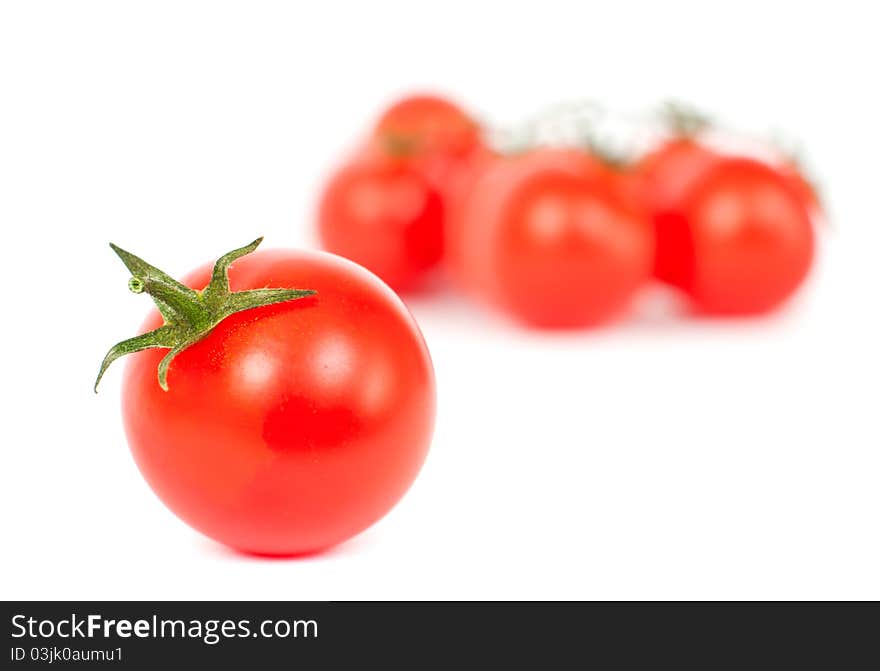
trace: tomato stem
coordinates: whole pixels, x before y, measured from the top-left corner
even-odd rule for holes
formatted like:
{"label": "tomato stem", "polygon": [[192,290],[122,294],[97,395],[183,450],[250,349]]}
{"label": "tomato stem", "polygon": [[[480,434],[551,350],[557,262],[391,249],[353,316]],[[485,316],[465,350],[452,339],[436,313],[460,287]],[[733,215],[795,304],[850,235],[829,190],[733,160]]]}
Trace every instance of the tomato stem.
{"label": "tomato stem", "polygon": [[712,126],[712,121],[710,117],[692,105],[680,101],[670,100],[663,104],[660,113],[660,117],[667,128],[675,135],[681,137],[693,137]]}
{"label": "tomato stem", "polygon": [[166,348],[170,350],[160,363],[157,372],[159,385],[163,390],[168,391],[167,373],[171,363],[178,354],[205,337],[222,321],[232,314],[257,307],[299,299],[317,293],[312,290],[269,288],[233,292],[229,290],[228,269],[234,261],[254,251],[263,239],[259,238],[250,244],[223,255],[214,266],[210,283],[203,291],[196,291],[187,287],[152,265],[111,243],[111,247],[132,274],[127,286],[134,293],[147,293],[155,303],[165,322],[162,326],[152,331],[120,342],[113,346],[104,358],[94,385],[95,393],[102,377],[111,363],[122,356],[151,348]]}
{"label": "tomato stem", "polygon": [[421,149],[419,138],[411,134],[404,134],[391,132],[387,132],[381,138],[382,146],[385,152],[393,158],[409,158],[419,153]]}

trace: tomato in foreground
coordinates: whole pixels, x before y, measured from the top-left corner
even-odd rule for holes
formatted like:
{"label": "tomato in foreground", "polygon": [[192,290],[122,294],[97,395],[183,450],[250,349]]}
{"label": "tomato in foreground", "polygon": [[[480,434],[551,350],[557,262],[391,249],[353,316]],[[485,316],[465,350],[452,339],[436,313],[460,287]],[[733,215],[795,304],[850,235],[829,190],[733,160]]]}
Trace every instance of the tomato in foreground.
{"label": "tomato in foreground", "polygon": [[483,174],[450,232],[450,260],[459,281],[483,298],[524,323],[544,328],[567,328],[599,324],[622,312],[650,275],[653,252],[653,234],[645,217],[629,203],[622,179],[583,151],[546,149],[498,161]]}
{"label": "tomato in foreground", "polygon": [[[258,302],[281,301],[231,312],[201,338],[178,353],[149,348],[130,355],[123,386],[123,416],[130,447],[140,471],[161,500],[184,521],[211,538],[244,552],[268,555],[293,555],[315,552],[340,543],[375,523],[395,505],[416,477],[429,448],[435,413],[434,375],[428,352],[415,322],[397,296],[364,268],[327,253],[280,250],[247,253],[228,268],[230,294],[217,300],[211,266],[203,266],[186,277],[184,286],[201,290],[202,304],[233,305],[220,313]],[[132,290],[157,291],[154,270],[132,255],[118,250],[133,274]],[[163,316],[154,310],[144,325],[145,339],[182,320],[169,319],[166,300]],[[134,351],[144,343],[128,347],[123,342],[107,355],[111,362],[123,350]],[[184,314],[189,310],[183,285],[177,295]],[[287,300],[284,288],[309,289]],[[172,357],[163,380],[161,362]]]}
{"label": "tomato in foreground", "polygon": [[667,240],[667,251],[680,266],[672,282],[689,294],[698,309],[706,313],[729,314],[760,313],[776,307],[791,295],[805,278],[811,265],[814,251],[814,230],[803,197],[779,171],[754,160],[731,158],[718,161],[691,188],[682,203],[680,217],[673,223],[680,230]]}

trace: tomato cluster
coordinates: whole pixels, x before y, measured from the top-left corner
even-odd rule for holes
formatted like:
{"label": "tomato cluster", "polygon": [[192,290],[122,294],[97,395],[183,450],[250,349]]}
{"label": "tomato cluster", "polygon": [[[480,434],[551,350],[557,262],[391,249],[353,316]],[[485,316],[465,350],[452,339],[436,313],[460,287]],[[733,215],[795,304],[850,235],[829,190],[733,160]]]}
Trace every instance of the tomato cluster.
{"label": "tomato cluster", "polygon": [[420,95],[406,98],[391,106],[375,124],[364,146],[331,178],[320,200],[318,230],[324,247],[368,267],[398,291],[411,291],[431,285],[437,269],[442,267],[454,285],[524,323],[540,327],[573,327],[600,324],[624,312],[637,291],[655,279],[682,290],[696,311],[709,314],[754,314],[772,309],[789,297],[804,279],[812,262],[814,241],[813,218],[819,208],[812,188],[791,163],[774,163],[720,151],[692,131],[668,132],[641,156],[625,162],[613,161],[588,143],[559,146],[533,144],[514,152],[502,152],[485,141],[487,133],[469,114],[443,97]]}

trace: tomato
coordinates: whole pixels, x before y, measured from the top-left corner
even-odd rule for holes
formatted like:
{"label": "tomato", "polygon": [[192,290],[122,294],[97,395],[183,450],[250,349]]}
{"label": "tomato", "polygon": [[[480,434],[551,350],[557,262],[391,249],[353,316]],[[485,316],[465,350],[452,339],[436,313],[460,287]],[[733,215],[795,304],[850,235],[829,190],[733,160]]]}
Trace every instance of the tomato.
{"label": "tomato", "polygon": [[440,194],[448,211],[458,174],[466,170],[474,155],[485,150],[480,125],[454,103],[442,97],[431,95],[415,95],[401,99],[388,108],[379,118],[373,130],[372,143],[378,150],[398,157],[405,156]]}
{"label": "tomato", "polygon": [[338,171],[325,187],[318,213],[319,236],[325,248],[362,264],[400,291],[421,289],[430,284],[431,273],[443,256],[444,225],[463,173],[476,154],[484,150],[479,126],[454,104],[437,96],[413,96],[399,101],[386,111],[377,122],[370,138],[354,159]]}
{"label": "tomato", "polygon": [[649,277],[653,250],[653,238],[643,218],[625,206],[606,186],[591,180],[563,174],[546,173],[529,179],[512,195],[488,244],[492,251],[495,279],[493,290],[498,303],[527,323],[545,327],[571,327],[597,324],[621,312]]}
{"label": "tomato", "polygon": [[374,136],[398,141],[404,144],[408,143],[413,151],[423,154],[458,156],[466,154],[481,144],[481,131],[479,125],[454,103],[444,98],[434,95],[415,95],[401,99],[388,108],[380,117],[374,127]]}
{"label": "tomato", "polygon": [[[670,284],[680,286],[688,281],[689,265],[689,231],[685,221],[684,204],[692,188],[717,164],[734,157],[723,155],[689,136],[677,136],[668,140],[640,160],[633,171],[638,183],[638,194],[643,206],[650,214],[655,226],[657,240],[654,273],[657,278]],[[792,162],[784,162],[771,168],[786,183],[808,213],[819,213],[821,208],[815,189]]]}
{"label": "tomato", "polygon": [[452,234],[458,275],[462,282],[482,297],[527,324],[549,328],[597,325],[622,311],[649,276],[653,254],[653,234],[644,216],[627,202],[621,180],[585,152],[548,149],[502,160],[480,177]]}
{"label": "tomato", "polygon": [[445,254],[447,269],[453,281],[462,289],[478,295],[492,282],[493,270],[484,253],[490,241],[486,238],[494,228],[490,223],[498,220],[511,195],[523,183],[534,175],[549,171],[581,176],[597,174],[599,168],[596,161],[586,152],[574,149],[537,148],[526,152],[509,155],[485,152],[473,164],[465,182],[461,184],[446,225]]}
{"label": "tomato", "polygon": [[801,196],[777,169],[749,159],[727,158],[716,163],[691,188],[682,203],[680,215],[676,221],[679,232],[666,241],[666,250],[680,267],[673,282],[690,295],[698,309],[707,313],[736,314],[759,313],[775,307],[791,295],[804,279],[811,265],[814,251],[814,233],[809,214]]}
{"label": "tomato", "polygon": [[634,168],[640,182],[641,194],[646,207],[652,211],[664,211],[676,207],[687,190],[702,174],[720,158],[720,154],[691,137],[673,137],[642,157]]}
{"label": "tomato", "polygon": [[411,290],[423,284],[429,271],[440,261],[443,251],[443,201],[437,190],[407,160],[367,153],[344,167],[331,178],[321,197],[318,214],[318,231],[321,242],[325,249],[353,260],[369,269],[397,290]]}
{"label": "tomato", "polygon": [[[228,273],[232,291],[278,287],[309,288],[317,293],[297,300],[243,310],[223,319],[206,336],[177,355],[168,370],[166,392],[157,381],[157,365],[167,352],[149,349],[130,355],[123,386],[123,414],[126,434],[137,465],[156,494],[180,518],[209,537],[244,552],[271,555],[291,555],[314,552],[342,542],[380,519],[401,497],[416,477],[428,450],[435,414],[435,384],[428,352],[416,324],[398,297],[369,272],[339,257],[319,252],[273,250],[250,254],[235,261]],[[204,266],[191,273],[183,283],[199,289],[208,285],[212,267]],[[160,326],[163,318],[154,310],[144,325],[145,332]]]}
{"label": "tomato", "polygon": [[633,170],[638,183],[639,197],[645,210],[649,213],[656,231],[656,249],[653,272],[657,278],[673,284],[681,280],[679,276],[685,263],[678,255],[678,250],[684,246],[680,237],[684,231],[679,224],[681,217],[681,202],[689,189],[721,156],[696,140],[686,137],[676,137],[665,142],[641,159]]}

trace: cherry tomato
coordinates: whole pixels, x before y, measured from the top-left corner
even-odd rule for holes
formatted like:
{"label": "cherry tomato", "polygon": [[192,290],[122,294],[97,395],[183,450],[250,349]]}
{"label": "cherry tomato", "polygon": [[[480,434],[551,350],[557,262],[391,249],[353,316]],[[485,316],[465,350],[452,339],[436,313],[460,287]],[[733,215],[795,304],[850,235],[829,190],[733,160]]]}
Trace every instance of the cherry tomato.
{"label": "cherry tomato", "polygon": [[387,109],[378,120],[374,129],[374,135],[394,141],[396,139],[405,145],[409,144],[413,151],[423,154],[458,156],[466,154],[481,144],[481,133],[479,125],[454,103],[444,98],[434,95],[415,95],[400,100]]}
{"label": "cherry tomato", "polygon": [[619,180],[588,154],[572,150],[543,150],[502,161],[484,174],[476,186],[454,231],[456,261],[462,281],[489,301],[524,322],[539,327],[573,327],[598,324],[621,311],[650,275],[654,238],[646,219],[626,202]]}
{"label": "cherry tomato", "polygon": [[318,222],[319,236],[325,248],[362,264],[400,291],[420,289],[430,285],[431,272],[443,256],[444,224],[463,173],[476,154],[484,150],[479,126],[454,104],[440,97],[423,95],[406,98],[394,104],[378,120],[369,139],[356,158],[334,175],[326,187],[319,207]]}
{"label": "cherry tomato", "polygon": [[409,161],[368,152],[344,167],[330,179],[320,201],[318,215],[318,233],[325,249],[353,260],[369,269],[397,290],[411,290],[423,284],[428,273],[441,259],[443,251],[443,201],[436,189]]}
{"label": "cherry tomato", "polygon": [[[176,356],[168,372],[168,392],[157,383],[157,364],[167,352],[150,348],[130,356],[123,385],[124,422],[132,453],[146,480],[166,505],[183,520],[211,538],[248,553],[290,555],[319,551],[357,534],[387,513],[413,482],[425,458],[432,432],[435,408],[434,377],[429,355],[415,322],[397,296],[365,270],[341,258],[326,253],[273,250],[251,254],[236,261],[228,272],[232,291],[270,287],[307,287],[318,292],[307,298],[245,310],[225,318],[206,337]],[[184,284],[199,289],[208,285],[212,267],[205,266],[188,275]],[[144,323],[144,332],[163,324],[155,310]]]}
{"label": "cherry tomato", "polygon": [[804,279],[811,265],[814,249],[814,231],[802,197],[776,169],[750,159],[730,158],[716,162],[691,188],[682,203],[680,215],[674,225],[678,227],[678,233],[666,240],[666,252],[680,265],[673,281],[692,297],[698,309],[708,313],[759,313],[775,307],[791,295]]}
{"label": "cherry tomato", "polygon": [[406,156],[411,163],[436,189],[443,200],[445,212],[449,212],[456,197],[462,181],[471,171],[474,161],[478,162],[487,149],[482,137],[482,129],[478,123],[452,101],[436,95],[414,95],[400,100],[385,111],[375,125],[373,135],[373,145],[392,155]]}
{"label": "cherry tomato", "polygon": [[702,144],[688,137],[678,137],[667,141],[641,159],[633,171],[638,184],[639,195],[642,205],[652,219],[656,235],[656,249],[653,272],[658,279],[674,284],[681,281],[680,275],[686,262],[678,256],[678,251],[685,246],[680,238],[684,233],[681,224],[681,203],[688,190],[721,156]]}
{"label": "cherry tomato", "polygon": [[[654,273],[657,278],[672,285],[681,285],[686,282],[689,265],[688,254],[688,229],[684,221],[684,202],[694,184],[700,181],[709,170],[718,163],[732,158],[718,152],[688,136],[679,136],[667,141],[641,159],[634,169],[634,175],[637,180],[639,198],[654,222],[657,240]],[[785,162],[772,167],[789,186],[809,213],[819,213],[821,208],[815,189],[794,164]]]}
{"label": "cherry tomato", "polygon": [[596,160],[584,151],[573,149],[539,148],[522,153],[506,155],[487,151],[477,155],[470,167],[470,172],[462,180],[447,221],[445,240],[445,256],[447,269],[454,282],[462,289],[479,296],[481,289],[491,284],[493,271],[484,254],[489,242],[487,237],[494,228],[488,223],[497,221],[513,192],[532,176],[549,171],[581,176],[596,175],[601,169]]}

